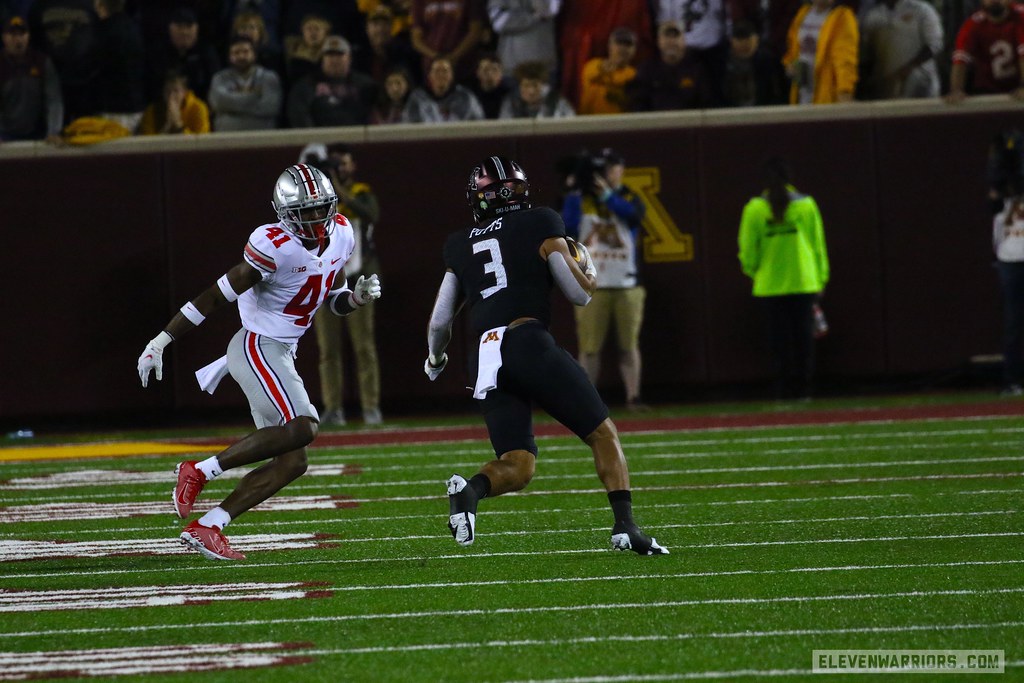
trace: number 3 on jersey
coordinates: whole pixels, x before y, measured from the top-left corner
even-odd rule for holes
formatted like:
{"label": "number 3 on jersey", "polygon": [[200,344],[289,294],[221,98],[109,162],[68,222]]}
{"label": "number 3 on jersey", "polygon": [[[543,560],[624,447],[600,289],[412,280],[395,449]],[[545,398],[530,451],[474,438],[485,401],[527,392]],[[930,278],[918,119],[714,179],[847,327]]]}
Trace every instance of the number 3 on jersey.
{"label": "number 3 on jersey", "polygon": [[298,316],[293,324],[304,327],[310,325],[311,317],[322,301],[321,295],[330,292],[333,283],[338,271],[333,271],[327,275],[326,288],[321,288],[323,277],[319,274],[309,276],[294,297],[285,307],[283,312],[287,315]]}
{"label": "number 3 on jersey", "polygon": [[499,244],[496,239],[489,239],[473,244],[473,251],[475,255],[486,251],[490,253],[490,260],[484,264],[484,272],[493,274],[496,279],[496,284],[486,288],[480,292],[482,298],[485,299],[505,288],[508,284],[506,271],[504,267]]}

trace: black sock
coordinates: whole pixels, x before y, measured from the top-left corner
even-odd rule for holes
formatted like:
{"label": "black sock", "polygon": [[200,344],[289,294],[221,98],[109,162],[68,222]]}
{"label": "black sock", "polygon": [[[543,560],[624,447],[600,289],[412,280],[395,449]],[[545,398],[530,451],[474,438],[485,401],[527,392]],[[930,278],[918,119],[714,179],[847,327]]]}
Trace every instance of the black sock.
{"label": "black sock", "polygon": [[631,492],[628,490],[611,491],[607,494],[612,509],[616,524],[622,523],[629,524],[633,524],[631,504]]}
{"label": "black sock", "polygon": [[468,482],[468,484],[474,491],[477,495],[478,500],[486,497],[489,493],[491,489],[491,483],[489,478],[483,473],[478,473],[471,478]]}

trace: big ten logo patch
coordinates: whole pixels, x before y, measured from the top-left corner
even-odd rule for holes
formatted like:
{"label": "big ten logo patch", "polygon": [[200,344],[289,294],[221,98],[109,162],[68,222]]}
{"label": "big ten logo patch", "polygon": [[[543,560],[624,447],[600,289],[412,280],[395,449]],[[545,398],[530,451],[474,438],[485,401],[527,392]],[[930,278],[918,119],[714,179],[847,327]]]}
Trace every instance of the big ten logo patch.
{"label": "big ten logo patch", "polygon": [[664,205],[660,202],[660,169],[656,167],[627,168],[624,175],[624,183],[644,201],[647,210],[642,223],[645,230],[643,241],[643,257],[646,262],[663,262],[690,261],[694,260],[693,236],[689,233],[683,233],[675,223]]}

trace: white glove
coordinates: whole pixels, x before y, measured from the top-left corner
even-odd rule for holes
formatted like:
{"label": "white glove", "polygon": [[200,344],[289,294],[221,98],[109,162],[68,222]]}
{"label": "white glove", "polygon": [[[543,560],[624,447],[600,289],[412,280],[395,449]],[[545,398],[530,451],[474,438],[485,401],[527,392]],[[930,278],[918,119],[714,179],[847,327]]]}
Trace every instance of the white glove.
{"label": "white glove", "polygon": [[441,357],[439,358],[429,354],[424,364],[424,371],[432,382],[439,376],[446,366],[448,359],[447,353],[443,353]]}
{"label": "white glove", "polygon": [[582,243],[576,241],[576,247],[581,258],[579,264],[584,273],[589,276],[596,276],[596,268],[593,262],[592,258],[587,249]]}
{"label": "white glove", "polygon": [[143,387],[147,387],[150,373],[154,369],[157,382],[162,380],[162,355],[164,348],[174,339],[166,331],[162,331],[160,334],[148,343],[138,360],[137,367],[139,376]]}
{"label": "white glove", "polygon": [[361,307],[381,297],[381,288],[379,278],[377,274],[373,274],[368,278],[361,275],[356,282],[353,289],[352,296],[353,302]]}

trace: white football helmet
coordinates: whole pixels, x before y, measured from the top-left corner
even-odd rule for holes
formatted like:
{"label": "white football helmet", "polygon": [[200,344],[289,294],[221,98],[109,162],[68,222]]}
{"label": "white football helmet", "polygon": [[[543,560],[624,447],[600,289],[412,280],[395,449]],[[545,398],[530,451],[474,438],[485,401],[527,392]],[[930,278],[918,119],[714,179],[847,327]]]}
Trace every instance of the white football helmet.
{"label": "white football helmet", "polygon": [[333,230],[338,198],[330,181],[322,171],[308,164],[297,164],[286,169],[278,178],[275,185],[272,203],[282,226],[297,237],[304,241],[315,241],[322,245],[325,239]]}

